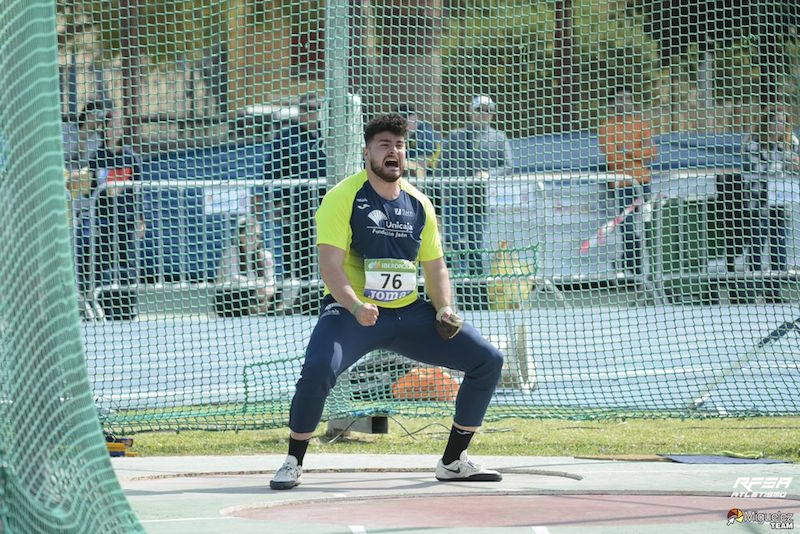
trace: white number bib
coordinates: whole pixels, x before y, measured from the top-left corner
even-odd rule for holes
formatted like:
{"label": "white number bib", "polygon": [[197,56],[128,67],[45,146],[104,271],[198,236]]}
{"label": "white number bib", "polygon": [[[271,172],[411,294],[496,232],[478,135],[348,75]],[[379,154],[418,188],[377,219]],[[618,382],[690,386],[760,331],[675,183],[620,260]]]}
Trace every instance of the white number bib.
{"label": "white number bib", "polygon": [[410,294],[416,290],[417,284],[417,270],[415,264],[407,260],[397,259],[364,259],[365,283],[364,295],[369,298],[381,302],[392,302]]}

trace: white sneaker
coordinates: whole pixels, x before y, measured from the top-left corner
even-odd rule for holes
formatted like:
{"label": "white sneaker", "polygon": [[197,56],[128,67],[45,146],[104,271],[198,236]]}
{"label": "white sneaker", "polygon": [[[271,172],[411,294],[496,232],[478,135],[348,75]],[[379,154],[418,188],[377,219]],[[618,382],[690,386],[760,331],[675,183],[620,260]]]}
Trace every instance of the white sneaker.
{"label": "white sneaker", "polygon": [[436,470],[436,479],[440,481],[502,481],[502,475],[497,471],[488,469],[471,461],[468,457],[466,449],[461,454],[459,459],[453,462],[448,465],[444,465],[440,457]]}
{"label": "white sneaker", "polygon": [[274,490],[284,490],[291,489],[300,484],[302,472],[302,466],[298,465],[297,459],[293,456],[289,455],[282,466],[277,470],[273,478],[270,482],[270,488]]}

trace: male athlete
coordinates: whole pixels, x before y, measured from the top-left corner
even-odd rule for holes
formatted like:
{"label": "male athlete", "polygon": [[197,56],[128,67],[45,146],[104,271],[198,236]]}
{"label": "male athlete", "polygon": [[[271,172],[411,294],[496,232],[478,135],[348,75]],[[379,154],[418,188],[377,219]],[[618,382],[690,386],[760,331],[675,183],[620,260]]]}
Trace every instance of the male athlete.
{"label": "male athlete", "polygon": [[[466,453],[469,442],[481,424],[502,370],[503,355],[453,311],[450,282],[432,205],[425,195],[402,179],[406,163],[406,120],[397,113],[374,118],[364,130],[366,169],[343,180],[326,194],[316,214],[320,272],[326,287],[320,316],[308,343],[303,367],[290,410],[290,439],[287,459],[269,484],[272,489],[291,489],[300,483],[303,459],[310,439],[322,416],[324,403],[338,376],[364,355],[376,349],[388,349],[422,362],[460,370],[465,373],[455,404],[454,422],[444,454],[435,469],[438,481],[501,481],[502,475],[472,462]],[[418,263],[422,263],[427,291],[432,303],[419,298],[417,287]]]}

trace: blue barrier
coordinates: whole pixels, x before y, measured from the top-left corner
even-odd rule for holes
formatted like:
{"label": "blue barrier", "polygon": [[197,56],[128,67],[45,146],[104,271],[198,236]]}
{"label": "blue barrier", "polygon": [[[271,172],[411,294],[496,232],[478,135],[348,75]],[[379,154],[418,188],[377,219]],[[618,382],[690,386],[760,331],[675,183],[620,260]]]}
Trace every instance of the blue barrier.
{"label": "blue barrier", "polygon": [[185,281],[213,281],[224,249],[231,240],[236,217],[236,213],[206,213],[204,202],[204,188],[200,187],[144,189],[142,193],[142,215],[145,231],[139,245],[140,275],[144,280]]}
{"label": "blue barrier", "polygon": [[[146,181],[167,180],[222,180],[261,179],[270,157],[270,143],[249,144],[230,143],[209,147],[199,147],[172,152],[152,154],[142,160],[142,179]],[[560,134],[535,136],[510,140],[514,162],[514,172],[520,174],[565,171],[605,171],[606,160],[601,152],[596,133],[591,131],[579,131]],[[738,168],[741,164],[742,133],[677,132],[654,137],[658,154],[651,166],[654,170],[667,170],[709,168]]]}
{"label": "blue barrier", "polygon": [[[240,182],[238,189],[255,187],[242,181],[254,180],[265,185],[255,186],[263,191],[284,188],[281,197],[295,201],[297,197],[290,189],[297,186],[304,187],[314,176],[290,186],[276,184],[275,188],[262,181],[264,169],[270,157],[270,143],[248,144],[231,143],[210,147],[201,147],[151,155],[142,159],[142,182],[141,209],[145,232],[137,241],[139,257],[139,278],[145,280],[214,281],[222,252],[230,241],[237,214],[208,208],[203,190],[212,179],[222,188],[227,188],[226,182]],[[595,132],[583,131],[554,135],[537,136],[511,141],[516,175],[552,172],[604,172],[605,162]],[[740,149],[742,135],[737,133],[711,134],[682,132],[663,135],[654,139],[658,149],[658,156],[651,166],[658,173],[685,169],[736,168],[741,166]],[[283,275],[281,221],[266,220],[263,230],[266,249],[274,253],[277,276]],[[197,188],[191,185],[192,181],[198,181]]]}
{"label": "blue barrier", "polygon": [[[606,170],[606,160],[600,149],[596,133],[588,131],[582,131],[555,135],[546,135],[510,140],[516,173],[522,174],[563,171],[567,172],[590,171],[602,172]],[[657,152],[657,156],[650,166],[655,171],[709,168],[738,168],[741,164],[741,154],[742,133],[716,133],[682,132],[657,136],[653,139]]]}
{"label": "blue barrier", "polygon": [[605,166],[605,160],[600,152],[597,136],[594,132],[582,131],[555,135],[544,135],[510,140],[514,164],[514,172],[523,174],[545,172],[595,170]]}
{"label": "blue barrier", "polygon": [[259,179],[263,177],[265,163],[269,161],[270,143],[249,144],[229,143],[210,147],[198,147],[171,152],[153,154],[142,159],[142,179],[146,181],[167,180],[220,180]]}
{"label": "blue barrier", "polygon": [[660,136],[654,139],[658,152],[658,156],[651,166],[652,170],[672,170],[718,168],[740,168],[741,161],[742,134],[727,133],[723,134],[688,132],[680,132]]}
{"label": "blue barrier", "polygon": [[[136,225],[135,236],[133,224],[126,232],[134,244],[129,250],[137,256],[130,259],[137,273],[129,273],[136,281],[148,283],[171,282],[212,282],[216,279],[224,250],[232,244],[238,219],[246,213],[254,214],[253,206],[263,211],[261,232],[265,249],[273,254],[275,274],[278,278],[303,277],[303,272],[316,273],[316,264],[311,252],[313,233],[306,235],[307,243],[297,239],[284,243],[288,235],[298,235],[311,227],[309,223],[325,189],[325,183],[318,180],[293,183],[266,181],[262,180],[185,180],[141,181],[132,184]],[[115,250],[101,257],[93,255],[94,273],[100,274],[104,284],[123,283],[120,252]],[[100,234],[96,231],[87,233],[87,239],[97,244]],[[99,194],[94,194],[91,201],[93,205],[98,202]],[[86,243],[86,251],[94,250],[94,245]],[[102,223],[97,217],[92,229]],[[288,257],[298,265],[287,265]],[[117,241],[112,237],[112,249]]]}

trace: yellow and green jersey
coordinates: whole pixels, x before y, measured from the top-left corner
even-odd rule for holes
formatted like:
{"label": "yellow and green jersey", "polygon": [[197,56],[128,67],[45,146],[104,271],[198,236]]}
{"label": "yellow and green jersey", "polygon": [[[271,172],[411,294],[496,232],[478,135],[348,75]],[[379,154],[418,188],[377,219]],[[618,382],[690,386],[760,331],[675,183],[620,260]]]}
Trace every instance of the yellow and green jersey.
{"label": "yellow and green jersey", "polygon": [[[419,261],[432,261],[444,255],[433,207],[429,199],[412,185],[401,179],[401,192],[397,199],[385,200],[371,187],[365,170],[347,178],[328,191],[315,215],[318,245],[325,244],[345,250],[344,270],[356,293],[363,301],[390,308],[398,308],[414,302],[418,297],[416,278]],[[325,293],[330,293],[326,286]]]}

